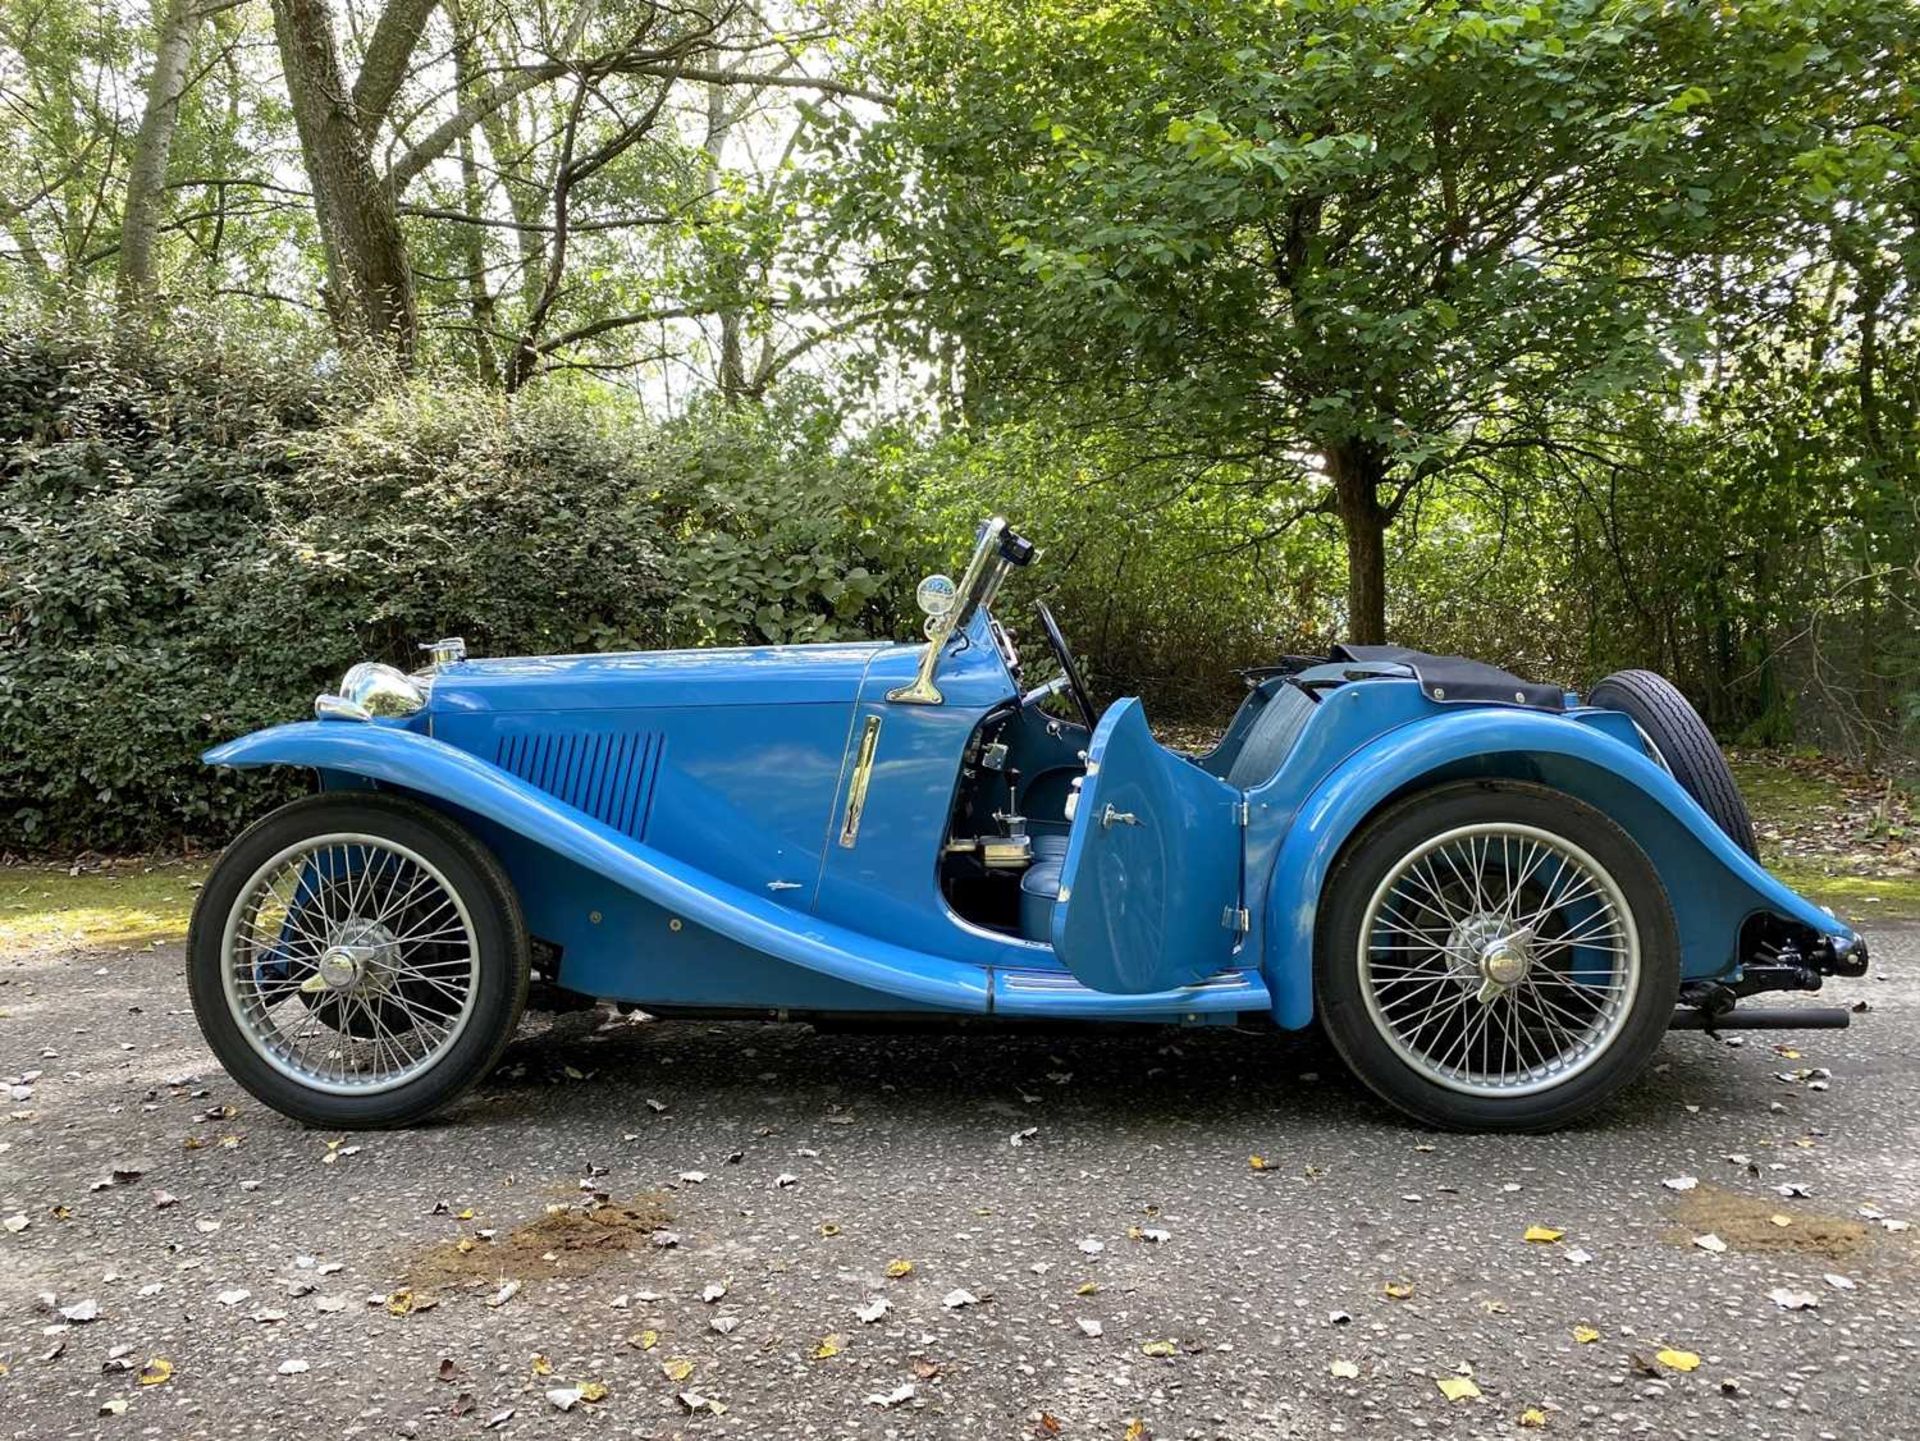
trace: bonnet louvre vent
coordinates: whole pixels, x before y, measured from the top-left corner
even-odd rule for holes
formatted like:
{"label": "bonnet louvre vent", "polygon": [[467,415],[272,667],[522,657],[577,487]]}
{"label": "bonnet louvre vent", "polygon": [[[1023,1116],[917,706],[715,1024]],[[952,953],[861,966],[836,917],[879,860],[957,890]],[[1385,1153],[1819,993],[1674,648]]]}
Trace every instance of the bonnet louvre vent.
{"label": "bonnet louvre vent", "polygon": [[550,733],[502,736],[498,744],[495,763],[521,779],[637,840],[644,840],[651,812],[654,789],[665,747],[665,736],[658,732]]}

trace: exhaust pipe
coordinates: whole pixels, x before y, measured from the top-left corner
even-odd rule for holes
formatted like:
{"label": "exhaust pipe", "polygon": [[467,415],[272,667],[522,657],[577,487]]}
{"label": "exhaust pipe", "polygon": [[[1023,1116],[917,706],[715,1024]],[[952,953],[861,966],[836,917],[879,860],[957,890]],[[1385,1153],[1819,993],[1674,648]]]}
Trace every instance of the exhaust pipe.
{"label": "exhaust pipe", "polygon": [[1844,1029],[1850,1026],[1851,1014],[1846,1007],[1765,1007],[1753,1008],[1738,1006],[1717,1013],[1686,1007],[1676,1009],[1669,1029],[1715,1032],[1726,1030],[1783,1030]]}

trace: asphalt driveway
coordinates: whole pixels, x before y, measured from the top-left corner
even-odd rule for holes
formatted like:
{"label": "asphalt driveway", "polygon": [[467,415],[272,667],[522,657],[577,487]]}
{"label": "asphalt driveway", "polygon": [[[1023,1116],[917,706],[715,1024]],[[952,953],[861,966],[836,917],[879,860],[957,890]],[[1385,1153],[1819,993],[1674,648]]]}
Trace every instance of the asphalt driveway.
{"label": "asphalt driveway", "polygon": [[1424,1134],[1381,1113],[1315,1041],[1218,1032],[818,1033],[801,1026],[638,1025],[571,1016],[517,1041],[501,1074],[443,1123],[413,1132],[343,1136],[301,1130],[254,1103],[215,1067],[187,1014],[178,948],[0,958],[0,1068],[12,1087],[0,1158],[0,1436],[285,1437],[419,1436],[1280,1437],[1548,1434],[1770,1437],[1920,1436],[1915,1287],[1920,1191],[1920,926],[1875,930],[1875,975],[1822,998],[1870,1002],[1850,1032],[1668,1038],[1654,1074],[1600,1122],[1556,1137],[1501,1139]]}

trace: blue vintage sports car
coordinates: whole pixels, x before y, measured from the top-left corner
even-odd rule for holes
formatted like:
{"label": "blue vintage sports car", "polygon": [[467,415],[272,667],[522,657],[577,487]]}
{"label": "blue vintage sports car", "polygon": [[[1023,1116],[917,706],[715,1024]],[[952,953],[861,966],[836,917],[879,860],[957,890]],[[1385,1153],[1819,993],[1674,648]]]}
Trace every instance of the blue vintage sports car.
{"label": "blue vintage sports car", "polygon": [[230,845],[201,892],[188,946],[191,997],[208,1042],[237,1081],[288,1117],[334,1128],[418,1122],[476,1083],[501,1054],[530,995],[611,1000],[663,1015],[813,1017],[959,1015],[1192,1026],[1319,1023],[1368,1087],[1422,1122],[1488,1130],[1547,1130],[1592,1110],[1636,1077],[1670,1026],[1845,1025],[1845,1009],[1750,1010],[1742,998],[1865,971],[1862,939],[1763,869],[1739,792],[1703,724],[1670,684],[1643,670],[1611,676],[1581,700],[1481,663],[1391,648],[1348,646],[1251,674],[1245,703],[1213,752],[1191,757],[1156,743],[1137,698],[1097,709],[1057,623],[1039,607],[1058,675],[1030,688],[994,598],[1035,549],[997,518],[984,525],[961,578],[923,581],[926,641],[471,660],[457,639],[434,644],[425,670],[356,664],[311,721],[266,729],[208,752],[215,766],[299,766],[317,774],[318,792],[269,814]]}

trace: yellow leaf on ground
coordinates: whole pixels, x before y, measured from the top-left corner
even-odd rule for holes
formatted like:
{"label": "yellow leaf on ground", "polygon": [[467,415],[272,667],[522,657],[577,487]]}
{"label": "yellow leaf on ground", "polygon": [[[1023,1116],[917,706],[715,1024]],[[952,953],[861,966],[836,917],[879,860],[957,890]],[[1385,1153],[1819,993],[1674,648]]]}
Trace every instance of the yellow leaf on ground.
{"label": "yellow leaf on ground", "polygon": [[656,1346],[660,1338],[658,1331],[651,1329],[645,1329],[628,1338],[630,1344],[644,1351],[650,1351]]}
{"label": "yellow leaf on ground", "polygon": [[1518,1424],[1527,1428],[1538,1429],[1546,1427],[1548,1423],[1548,1414],[1538,1408],[1528,1408],[1519,1415]]}
{"label": "yellow leaf on ground", "polygon": [[385,1308],[390,1315],[401,1316],[409,1314],[414,1308],[414,1296],[410,1290],[400,1289],[389,1294],[385,1302]]}
{"label": "yellow leaf on ground", "polygon": [[1337,1360],[1329,1364],[1329,1373],[1333,1376],[1344,1379],[1357,1379],[1360,1374],[1358,1364],[1348,1360]]}
{"label": "yellow leaf on ground", "polygon": [[1775,1213],[1768,1218],[1775,1227],[1790,1227],[1793,1223],[1793,1218],[1785,1214]]}
{"label": "yellow leaf on ground", "polygon": [[469,1221],[473,1219],[475,1214],[471,1207],[467,1207],[456,1213],[456,1219],[462,1221]]}
{"label": "yellow leaf on ground", "polygon": [[609,1395],[609,1388],[603,1383],[591,1380],[581,1383],[579,1388],[581,1400],[590,1403],[597,1403],[604,1400]]}
{"label": "yellow leaf on ground", "polygon": [[154,1357],[149,1360],[139,1374],[137,1379],[140,1386],[150,1386],[163,1384],[169,1381],[174,1373],[174,1367],[170,1360],[162,1357]]}
{"label": "yellow leaf on ground", "polygon": [[1177,1350],[1174,1342],[1170,1340],[1156,1340],[1144,1343],[1141,1348],[1142,1353],[1150,1357],[1171,1357],[1175,1355]]}
{"label": "yellow leaf on ground", "polygon": [[1702,1360],[1695,1352],[1666,1348],[1656,1352],[1656,1360],[1669,1368],[1684,1372],[1690,1372],[1698,1368]]}
{"label": "yellow leaf on ground", "polygon": [[1436,1385],[1446,1399],[1455,1402],[1478,1397],[1482,1394],[1472,1378],[1461,1376],[1437,1379]]}
{"label": "yellow leaf on ground", "polygon": [[1384,1287],[1385,1295],[1393,1299],[1407,1299],[1413,1295],[1414,1289],[1412,1283],[1398,1282],[1387,1282]]}
{"label": "yellow leaf on ground", "polygon": [[1271,1168],[1271,1163],[1264,1157],[1258,1154],[1254,1154],[1249,1157],[1250,1168],[1254,1171],[1264,1171]]}
{"label": "yellow leaf on ground", "polygon": [[1588,1344],[1600,1340],[1602,1332],[1590,1326],[1581,1325],[1573,1328],[1572,1334],[1574,1339],[1581,1344]]}
{"label": "yellow leaf on ground", "polygon": [[695,1371],[695,1362],[684,1358],[672,1358],[662,1363],[662,1370],[668,1379],[677,1383],[687,1380]]}
{"label": "yellow leaf on ground", "polygon": [[1098,1293],[1100,1288],[1097,1282],[1091,1281],[1086,1281],[1076,1288],[1076,1295],[1083,1296],[1090,1296]]}
{"label": "yellow leaf on ground", "polygon": [[1128,1420],[1123,1436],[1123,1441],[1151,1441],[1150,1434],[1142,1420],[1136,1418]]}
{"label": "yellow leaf on ground", "polygon": [[889,1278],[898,1279],[903,1278],[913,1273],[914,1267],[912,1261],[901,1259],[889,1261],[885,1269],[885,1273]]}
{"label": "yellow leaf on ground", "polygon": [[830,1359],[841,1354],[845,1340],[844,1336],[835,1334],[823,1337],[813,1352],[814,1359]]}
{"label": "yellow leaf on ground", "polygon": [[1524,1234],[1524,1240],[1531,1243],[1551,1243],[1559,1241],[1565,1234],[1563,1230],[1539,1225],[1533,1225],[1528,1227]]}
{"label": "yellow leaf on ground", "polygon": [[533,1375],[541,1377],[551,1375],[553,1371],[553,1366],[549,1358],[543,1354],[535,1354],[531,1359],[531,1367]]}

